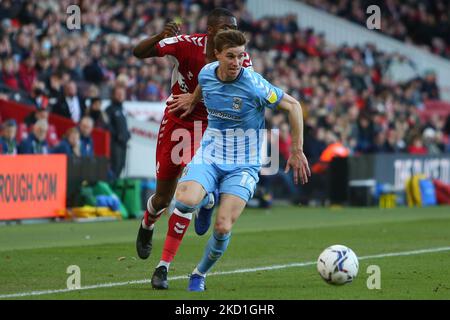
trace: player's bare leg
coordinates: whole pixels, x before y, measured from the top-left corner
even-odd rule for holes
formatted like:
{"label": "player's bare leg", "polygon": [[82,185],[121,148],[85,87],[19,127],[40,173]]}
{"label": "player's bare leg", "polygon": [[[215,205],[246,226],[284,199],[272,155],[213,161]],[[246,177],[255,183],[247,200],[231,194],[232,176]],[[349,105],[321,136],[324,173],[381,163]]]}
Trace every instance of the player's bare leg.
{"label": "player's bare leg", "polygon": [[221,198],[220,205],[218,210],[214,227],[214,231],[207,243],[202,259],[193,272],[190,278],[188,290],[191,291],[203,291],[206,289],[205,284],[205,280],[206,274],[223,254],[226,250],[230,240],[232,227],[243,211],[246,205],[246,201],[237,196],[229,194],[221,194]]}
{"label": "player's bare leg", "polygon": [[141,259],[146,259],[150,256],[152,248],[152,241],[154,226],[155,222],[159,219],[161,215],[169,205],[172,200],[177,185],[178,177],[173,179],[168,179],[164,180],[158,179],[155,194],[150,197],[147,203],[147,207],[140,225],[136,242],[136,248],[138,255]]}

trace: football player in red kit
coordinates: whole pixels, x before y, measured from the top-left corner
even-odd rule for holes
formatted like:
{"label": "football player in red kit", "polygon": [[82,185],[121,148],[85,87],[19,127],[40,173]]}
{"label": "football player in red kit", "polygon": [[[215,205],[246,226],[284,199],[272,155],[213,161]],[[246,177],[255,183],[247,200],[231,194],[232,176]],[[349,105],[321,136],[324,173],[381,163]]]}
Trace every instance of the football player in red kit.
{"label": "football player in red kit", "polygon": [[[199,145],[203,133],[207,126],[207,112],[202,102],[199,102],[191,113],[171,112],[166,108],[159,130],[156,154],[156,192],[149,198],[144,216],[140,225],[136,243],[137,252],[140,258],[145,259],[151,254],[154,224],[170,204],[174,195],[178,180],[184,167],[191,159]],[[141,41],[133,50],[133,54],[140,59],[167,56],[174,64],[171,81],[171,89],[172,93],[166,103],[170,103],[173,95],[192,94],[198,84],[197,75],[204,65],[215,60],[214,49],[214,37],[219,30],[237,29],[237,20],[229,10],[218,7],[209,13],[207,19],[207,33],[184,35],[179,35],[179,25],[174,22],[167,23],[161,33]],[[193,215],[183,215],[172,214],[169,219],[169,224],[161,259],[152,276],[151,282],[154,289],[168,289],[167,275],[170,264],[174,258]],[[211,194],[201,210],[212,212],[212,208],[217,198]],[[180,132],[189,132],[189,141],[181,141],[186,145],[180,150]],[[248,56],[244,60],[243,67],[251,67],[251,62]],[[201,234],[205,233],[209,224],[202,230],[198,232],[196,219],[196,233]],[[173,159],[173,154],[174,147],[182,152],[174,152],[178,159]]]}

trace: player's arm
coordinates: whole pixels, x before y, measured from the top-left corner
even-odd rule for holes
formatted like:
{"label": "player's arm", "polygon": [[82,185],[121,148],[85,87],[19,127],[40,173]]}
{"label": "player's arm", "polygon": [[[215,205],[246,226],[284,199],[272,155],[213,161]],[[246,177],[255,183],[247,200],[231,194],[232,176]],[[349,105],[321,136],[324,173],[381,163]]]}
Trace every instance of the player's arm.
{"label": "player's arm", "polygon": [[168,104],[169,113],[178,112],[184,111],[180,116],[181,120],[182,119],[190,114],[194,109],[197,104],[201,100],[202,96],[202,91],[199,84],[191,95],[190,93],[175,95],[173,96],[173,100],[167,102]]}
{"label": "player's arm", "polygon": [[292,166],[293,171],[294,181],[297,185],[299,176],[302,184],[308,183],[308,178],[311,174],[307,159],[303,152],[303,115],[302,108],[299,102],[291,96],[285,93],[278,105],[278,109],[288,112],[288,117],[291,130],[292,140],[291,153],[286,165],[285,172],[288,172]]}
{"label": "player's arm", "polygon": [[151,37],[145,39],[138,43],[138,44],[133,50],[133,55],[138,58],[141,59],[158,56],[156,45],[158,42],[168,37],[172,37],[177,35],[180,30],[178,24],[175,22],[170,22],[165,25],[164,30],[160,33]]}

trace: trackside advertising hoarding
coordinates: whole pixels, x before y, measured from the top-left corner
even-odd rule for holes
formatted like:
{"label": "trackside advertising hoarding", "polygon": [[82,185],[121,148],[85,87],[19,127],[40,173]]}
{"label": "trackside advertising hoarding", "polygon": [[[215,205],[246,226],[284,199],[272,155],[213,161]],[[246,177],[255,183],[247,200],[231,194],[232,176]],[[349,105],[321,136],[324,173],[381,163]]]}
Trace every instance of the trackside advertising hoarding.
{"label": "trackside advertising hoarding", "polygon": [[67,167],[67,155],[16,155],[14,156],[0,156],[0,220],[13,220],[58,217],[60,210],[65,209],[66,203]]}
{"label": "trackside advertising hoarding", "polygon": [[450,154],[434,155],[420,155],[398,154],[375,154],[349,158],[350,170],[350,180],[373,179],[382,183],[388,183],[398,190],[404,189],[407,179],[416,174],[423,174],[432,179],[438,179],[445,183],[450,183]]}

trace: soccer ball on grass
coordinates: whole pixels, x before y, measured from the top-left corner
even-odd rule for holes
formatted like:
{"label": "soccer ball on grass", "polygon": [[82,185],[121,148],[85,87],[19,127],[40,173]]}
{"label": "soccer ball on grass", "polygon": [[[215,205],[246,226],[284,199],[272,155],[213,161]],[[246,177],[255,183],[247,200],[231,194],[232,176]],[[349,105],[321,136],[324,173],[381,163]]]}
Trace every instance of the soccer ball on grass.
{"label": "soccer ball on grass", "polygon": [[317,261],[317,269],[323,280],[330,284],[337,285],[342,285],[353,281],[353,280],[357,275],[359,266],[356,254],[348,247],[341,245],[332,245],[324,250],[320,255]]}

